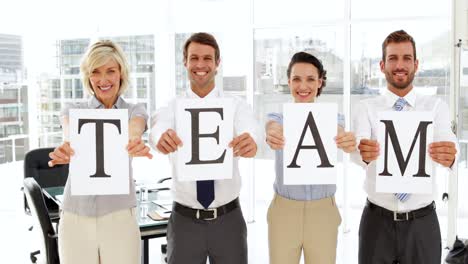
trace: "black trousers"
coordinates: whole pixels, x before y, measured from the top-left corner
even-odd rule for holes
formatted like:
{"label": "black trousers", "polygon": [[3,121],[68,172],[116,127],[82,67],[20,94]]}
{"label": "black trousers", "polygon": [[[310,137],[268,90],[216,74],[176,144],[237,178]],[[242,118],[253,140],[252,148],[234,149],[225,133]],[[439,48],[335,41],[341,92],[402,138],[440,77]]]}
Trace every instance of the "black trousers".
{"label": "black trousers", "polygon": [[394,221],[392,217],[381,214],[378,210],[372,209],[366,206],[362,214],[359,231],[359,264],[441,264],[441,237],[439,223],[435,209],[430,213],[422,217],[411,220],[403,221]]}
{"label": "black trousers", "polygon": [[208,257],[211,264],[248,264],[247,239],[247,227],[240,208],[237,208],[232,211],[214,220],[199,220],[190,218],[173,211],[168,223],[167,236],[168,245],[167,248],[167,259],[169,264],[205,264]]}

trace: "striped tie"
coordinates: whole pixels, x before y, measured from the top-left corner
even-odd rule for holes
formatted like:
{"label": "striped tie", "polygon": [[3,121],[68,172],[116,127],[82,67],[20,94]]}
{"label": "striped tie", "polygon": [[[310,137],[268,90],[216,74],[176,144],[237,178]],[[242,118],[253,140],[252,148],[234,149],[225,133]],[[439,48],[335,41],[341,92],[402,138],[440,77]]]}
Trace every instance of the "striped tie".
{"label": "striped tie", "polygon": [[[395,103],[393,107],[394,110],[397,111],[402,111],[404,107],[407,103],[405,99],[400,97]],[[407,201],[410,197],[411,195],[407,193],[394,193],[397,199],[403,202]]]}

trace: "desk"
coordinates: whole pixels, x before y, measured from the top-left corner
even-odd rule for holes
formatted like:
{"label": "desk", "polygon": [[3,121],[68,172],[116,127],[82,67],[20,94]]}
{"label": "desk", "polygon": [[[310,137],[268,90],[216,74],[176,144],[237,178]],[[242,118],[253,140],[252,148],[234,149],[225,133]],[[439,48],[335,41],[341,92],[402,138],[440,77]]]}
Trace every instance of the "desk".
{"label": "desk", "polygon": [[[151,219],[146,214],[141,215],[142,209],[144,213],[154,211],[162,208],[150,201],[157,199],[157,193],[150,191],[148,195],[148,201],[143,202],[137,201],[137,207],[138,223],[140,228],[142,244],[142,264],[149,264],[149,239],[162,237],[166,236],[167,225],[167,221],[155,221]],[[60,206],[62,205],[64,187],[50,187],[46,188],[43,188],[43,192],[47,197],[51,199]],[[144,209],[142,208],[144,205]]]}

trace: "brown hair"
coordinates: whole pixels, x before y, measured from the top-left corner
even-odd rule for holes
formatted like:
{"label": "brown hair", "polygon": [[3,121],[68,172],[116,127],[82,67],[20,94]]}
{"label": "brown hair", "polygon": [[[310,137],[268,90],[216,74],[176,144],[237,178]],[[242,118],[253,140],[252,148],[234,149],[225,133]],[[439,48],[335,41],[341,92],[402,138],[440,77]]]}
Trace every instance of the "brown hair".
{"label": "brown hair", "polygon": [[382,61],[386,62],[385,61],[386,55],[386,47],[391,43],[396,43],[409,42],[412,44],[413,48],[413,52],[414,60],[416,60],[416,49],[415,42],[413,38],[413,37],[403,30],[399,30],[393,32],[386,37],[382,44]]}
{"label": "brown hair", "polygon": [[215,61],[218,62],[220,58],[220,50],[217,42],[213,35],[203,32],[198,32],[200,33],[195,33],[190,36],[185,42],[183,51],[184,61],[188,60],[187,59],[188,54],[188,50],[189,44],[193,42],[213,47],[215,51]]}
{"label": "brown hair", "polygon": [[326,77],[327,72],[324,68],[324,67],[321,61],[313,55],[306,52],[297,52],[292,57],[287,69],[287,74],[288,80],[290,79],[291,71],[293,66],[297,63],[306,63],[311,64],[317,68],[319,75],[319,79],[322,79],[322,84],[319,88],[316,96],[318,97],[321,93],[323,89],[326,85],[327,75]]}

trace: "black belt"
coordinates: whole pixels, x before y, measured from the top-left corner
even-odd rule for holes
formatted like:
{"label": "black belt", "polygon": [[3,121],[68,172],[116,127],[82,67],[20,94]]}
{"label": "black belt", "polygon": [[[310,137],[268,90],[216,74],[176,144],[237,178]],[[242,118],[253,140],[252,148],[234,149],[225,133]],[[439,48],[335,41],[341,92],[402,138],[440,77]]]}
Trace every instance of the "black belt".
{"label": "black belt", "polygon": [[372,203],[368,200],[367,201],[367,206],[369,209],[379,213],[383,216],[393,218],[394,221],[405,221],[414,220],[414,219],[423,217],[428,215],[435,211],[436,207],[434,201],[432,203],[425,207],[415,210],[403,213],[399,213],[394,211],[389,210]]}
{"label": "black belt", "polygon": [[206,220],[213,220],[221,216],[230,212],[235,209],[240,207],[238,197],[232,201],[224,205],[217,208],[201,209],[195,209],[188,207],[176,202],[173,203],[173,210],[187,217],[195,219]]}

